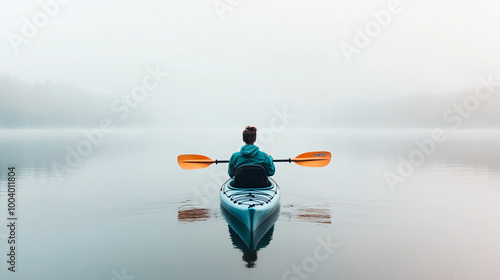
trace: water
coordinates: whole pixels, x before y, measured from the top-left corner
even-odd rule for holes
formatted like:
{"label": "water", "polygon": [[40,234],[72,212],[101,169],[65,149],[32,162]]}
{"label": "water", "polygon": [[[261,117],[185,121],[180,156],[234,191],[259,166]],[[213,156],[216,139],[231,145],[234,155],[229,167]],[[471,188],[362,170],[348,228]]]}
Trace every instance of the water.
{"label": "water", "polygon": [[303,152],[318,150],[332,151],[332,162],[326,168],[309,168],[287,163],[278,163],[275,179],[281,187],[282,197],[279,215],[254,250],[249,250],[221,212],[217,190],[226,177],[227,165],[221,164],[198,170],[182,170],[177,165],[176,158],[178,154],[195,153],[226,160],[239,145],[240,129],[198,130],[119,130],[107,135],[79,161],[72,158],[74,166],[61,171],[58,177],[52,167],[54,161],[67,165],[68,149],[76,150],[84,138],[80,131],[38,130],[0,131],[1,159],[0,220],[7,225],[7,168],[14,165],[17,185],[16,226],[16,273],[7,271],[7,226],[0,227],[1,279],[323,279],[500,279],[496,263],[500,256],[500,132],[484,130],[472,131],[448,131],[445,142],[435,143],[435,148],[410,175],[391,187],[384,176],[388,172],[398,175],[400,157],[407,160],[412,152],[419,149],[414,140],[430,138],[430,130],[296,130],[289,128],[261,145],[276,158],[294,157]]}

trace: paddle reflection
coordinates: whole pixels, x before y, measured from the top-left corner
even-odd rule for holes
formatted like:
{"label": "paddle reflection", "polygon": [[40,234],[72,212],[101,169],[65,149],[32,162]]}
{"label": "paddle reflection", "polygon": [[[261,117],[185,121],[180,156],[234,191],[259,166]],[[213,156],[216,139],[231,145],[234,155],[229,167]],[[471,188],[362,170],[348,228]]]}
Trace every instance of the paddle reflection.
{"label": "paddle reflection", "polygon": [[253,231],[251,231],[240,221],[236,218],[221,205],[221,211],[228,224],[228,228],[231,241],[234,247],[243,253],[242,258],[247,268],[252,268],[256,266],[257,256],[257,251],[269,245],[273,237],[274,225],[278,218],[280,211],[280,206]]}
{"label": "paddle reflection", "polygon": [[293,221],[313,223],[320,224],[331,224],[331,210],[329,205],[304,206],[297,206],[289,204],[290,205],[283,206],[282,218],[288,218],[288,220]]}
{"label": "paddle reflection", "polygon": [[[303,222],[328,225],[331,224],[331,210],[329,205],[322,205],[308,206],[302,205],[298,206],[290,204],[282,206],[280,211],[275,211],[279,213],[280,220],[285,221],[292,221],[301,223]],[[189,201],[185,201],[178,208],[178,221],[182,223],[204,222],[209,220],[218,218],[220,215],[216,209],[210,209],[197,207]],[[235,218],[222,207],[223,213],[230,214],[231,218]]]}
{"label": "paddle reflection", "polygon": [[178,208],[178,221],[182,223],[189,223],[202,221],[206,221],[210,219],[214,216],[212,212],[214,212],[212,210],[204,208],[200,208],[193,205],[192,205],[190,201],[184,201]]}
{"label": "paddle reflection", "polygon": [[181,222],[187,223],[199,221],[206,221],[211,218],[210,211],[207,209],[192,208],[190,209],[178,209],[178,220]]}

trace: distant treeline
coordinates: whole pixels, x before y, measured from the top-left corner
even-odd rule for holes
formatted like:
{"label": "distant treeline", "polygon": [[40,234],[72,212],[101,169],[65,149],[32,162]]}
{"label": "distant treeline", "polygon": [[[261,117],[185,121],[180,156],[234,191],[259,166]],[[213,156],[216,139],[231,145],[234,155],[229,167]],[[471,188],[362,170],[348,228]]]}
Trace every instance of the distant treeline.
{"label": "distant treeline", "polygon": [[[108,117],[114,117],[109,107],[116,96],[100,96],[87,93],[75,87],[63,84],[49,82],[41,83],[26,83],[8,76],[2,75],[0,78],[0,128],[22,128],[45,127],[96,127],[103,118]],[[122,123],[125,125],[133,125],[141,122],[143,118],[129,118]]]}
{"label": "distant treeline", "polygon": [[[302,100],[307,100],[311,106],[287,106],[287,112],[297,116],[293,121],[294,125],[300,126],[333,127],[439,128],[500,128],[500,87],[483,99],[475,97],[474,89],[441,93],[412,93],[397,95],[387,95],[375,92],[372,96],[355,95],[350,98],[338,98],[327,93],[320,95],[297,96]],[[111,109],[111,104],[121,94],[109,95],[95,95],[84,92],[72,86],[47,82],[30,84],[5,76],[0,76],[0,128],[49,127],[96,127],[104,117],[116,118],[120,115]],[[139,126],[162,125],[161,119],[154,119],[149,113],[147,105],[131,112],[130,116],[119,122],[122,126]],[[185,120],[175,118],[175,124],[179,126],[188,125]],[[483,88],[482,98],[489,92]],[[174,117],[176,111],[167,113]],[[200,121],[207,116],[199,115]],[[213,94],[215,98],[224,97]],[[232,121],[227,119],[228,124]]]}

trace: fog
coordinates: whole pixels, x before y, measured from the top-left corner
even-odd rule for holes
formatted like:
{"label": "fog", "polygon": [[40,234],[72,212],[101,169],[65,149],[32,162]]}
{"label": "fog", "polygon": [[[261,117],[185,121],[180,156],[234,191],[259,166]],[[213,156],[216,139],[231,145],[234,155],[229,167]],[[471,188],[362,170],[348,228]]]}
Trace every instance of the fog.
{"label": "fog", "polygon": [[0,15],[0,110],[0,127],[97,126],[102,118],[109,118],[123,125],[170,127],[267,125],[274,118],[288,114],[297,127],[496,127],[500,118],[497,108],[500,103],[497,80],[500,80],[500,32],[500,3],[496,1],[245,1],[114,1],[44,0],[39,3],[31,1],[2,1]]}
{"label": "fog", "polygon": [[[266,0],[0,0],[0,200],[0,220],[17,225],[0,228],[0,254],[5,257],[0,279],[338,279],[500,279],[497,262],[500,258],[500,129],[500,1],[496,0]],[[226,159],[242,147],[241,131],[249,124],[258,127],[257,147],[275,159],[290,159],[276,164],[275,179],[282,193],[279,214],[261,250],[255,267],[249,268],[244,261],[257,261],[257,253],[238,247],[237,237],[254,236],[263,229],[241,234],[222,213],[219,188],[228,178]],[[184,171],[177,160],[181,154],[201,154],[217,160],[208,167]],[[300,166],[323,158],[303,158],[306,151],[331,152],[331,163],[321,169]],[[204,214],[189,222],[180,216],[186,209]],[[16,264],[16,275],[7,270]]]}

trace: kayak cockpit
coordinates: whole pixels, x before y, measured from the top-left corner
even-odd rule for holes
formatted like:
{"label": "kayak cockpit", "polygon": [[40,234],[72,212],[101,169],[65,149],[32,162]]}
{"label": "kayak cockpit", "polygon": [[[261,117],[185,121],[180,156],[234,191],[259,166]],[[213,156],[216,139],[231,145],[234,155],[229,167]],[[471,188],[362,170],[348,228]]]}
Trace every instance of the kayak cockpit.
{"label": "kayak cockpit", "polygon": [[224,196],[226,196],[232,203],[240,205],[246,205],[250,208],[259,205],[263,205],[267,204],[273,200],[278,191],[277,184],[273,180],[269,178],[270,186],[263,188],[236,188],[230,185],[234,179],[229,179],[224,185],[222,191]]}
{"label": "kayak cockpit", "polygon": [[234,180],[231,182],[230,187],[234,188],[257,189],[268,188],[272,185],[268,178],[266,169],[260,165],[242,165],[237,168],[235,172]]}

